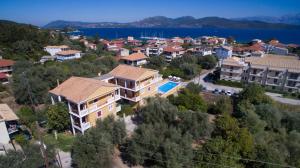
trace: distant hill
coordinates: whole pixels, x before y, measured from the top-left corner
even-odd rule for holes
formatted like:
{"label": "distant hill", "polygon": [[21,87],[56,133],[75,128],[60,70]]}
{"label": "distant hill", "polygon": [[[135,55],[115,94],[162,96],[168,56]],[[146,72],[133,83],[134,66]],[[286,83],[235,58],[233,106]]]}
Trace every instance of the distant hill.
{"label": "distant hill", "polygon": [[232,19],[234,20],[243,21],[247,20],[248,21],[260,21],[270,23],[278,23],[289,24],[300,25],[300,13],[296,14],[294,14],[286,15],[278,17],[262,16],[258,16],[248,17]]}
{"label": "distant hill", "polygon": [[107,22],[90,22],[68,21],[64,21],[60,20],[51,22],[42,28],[61,29],[66,27],[73,28],[118,28],[131,27],[154,28],[200,28],[205,27],[226,28],[247,29],[251,28],[252,29],[300,29],[300,26],[278,23],[268,23],[260,21],[240,20],[234,20],[217,17],[206,17],[198,19],[190,16],[186,16],[177,18],[170,18],[162,16],[157,16],[153,17],[149,17],[139,21],[127,23]]}

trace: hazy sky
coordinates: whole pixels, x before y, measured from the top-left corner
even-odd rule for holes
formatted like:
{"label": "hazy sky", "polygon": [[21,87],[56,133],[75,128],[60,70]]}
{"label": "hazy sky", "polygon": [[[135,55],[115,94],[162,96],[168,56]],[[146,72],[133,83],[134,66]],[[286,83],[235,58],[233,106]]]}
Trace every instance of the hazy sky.
{"label": "hazy sky", "polygon": [[85,21],[93,21],[97,22],[104,21],[110,21],[125,22],[139,20],[146,17],[159,15],[171,17],[188,16],[200,17],[211,16],[217,16],[229,18],[251,16],[265,15],[270,16],[278,16],[288,14],[300,13],[300,0],[0,0],[0,19],[12,20],[18,22],[29,23],[37,25],[43,25],[51,21],[58,20]]}

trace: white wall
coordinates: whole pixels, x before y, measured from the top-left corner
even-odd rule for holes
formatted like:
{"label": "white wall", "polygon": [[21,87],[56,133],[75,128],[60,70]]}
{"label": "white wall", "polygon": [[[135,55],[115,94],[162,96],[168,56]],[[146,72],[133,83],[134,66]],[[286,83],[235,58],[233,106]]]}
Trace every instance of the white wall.
{"label": "white wall", "polygon": [[0,121],[0,143],[4,144],[8,144],[10,140],[7,130],[7,129],[6,125],[4,121]]}

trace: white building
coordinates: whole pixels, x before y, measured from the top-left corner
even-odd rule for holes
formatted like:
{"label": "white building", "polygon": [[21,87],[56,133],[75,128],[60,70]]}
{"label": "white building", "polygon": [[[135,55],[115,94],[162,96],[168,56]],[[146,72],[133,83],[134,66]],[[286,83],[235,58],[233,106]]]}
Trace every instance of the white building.
{"label": "white building", "polygon": [[150,45],[146,47],[146,55],[151,57],[152,56],[158,56],[162,54],[163,52],[163,47],[162,47],[158,45]]}
{"label": "white building", "polygon": [[17,123],[19,119],[9,106],[6,104],[0,104],[0,145],[4,145],[9,144],[10,140],[10,134],[12,134],[18,131]]}
{"label": "white building", "polygon": [[44,51],[48,52],[51,56],[53,56],[57,54],[59,52],[69,50],[69,46],[65,45],[62,45],[58,46],[48,46],[44,47]]}
{"label": "white building", "polygon": [[279,55],[288,55],[289,52],[287,48],[275,47],[273,47],[271,51],[271,53]]}
{"label": "white building", "polygon": [[59,61],[62,61],[74,59],[78,59],[81,58],[81,52],[77,50],[66,50],[68,51],[63,51],[59,52],[56,54],[57,58],[55,58]]}
{"label": "white building", "polygon": [[121,48],[120,51],[120,56],[123,56],[121,57],[125,56],[129,56],[129,50],[125,48]]}
{"label": "white building", "polygon": [[216,56],[220,59],[224,59],[228,58],[232,56],[232,47],[226,46],[222,46],[220,47],[215,50],[216,52]]}

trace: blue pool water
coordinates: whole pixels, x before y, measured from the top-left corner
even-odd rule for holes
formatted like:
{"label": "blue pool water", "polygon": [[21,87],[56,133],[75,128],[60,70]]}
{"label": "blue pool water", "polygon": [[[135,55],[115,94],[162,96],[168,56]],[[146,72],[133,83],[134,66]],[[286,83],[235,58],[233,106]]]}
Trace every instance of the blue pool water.
{"label": "blue pool water", "polygon": [[172,89],[178,85],[178,83],[172,82],[170,81],[162,85],[158,88],[159,92],[164,93],[165,93]]}

